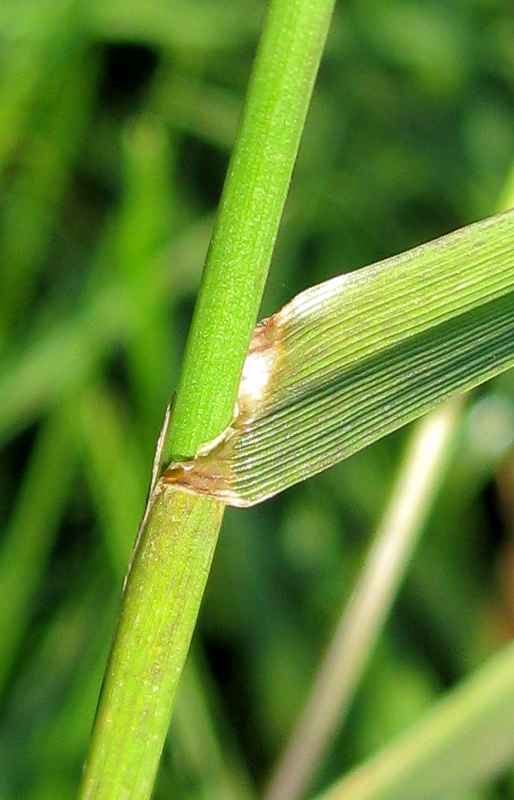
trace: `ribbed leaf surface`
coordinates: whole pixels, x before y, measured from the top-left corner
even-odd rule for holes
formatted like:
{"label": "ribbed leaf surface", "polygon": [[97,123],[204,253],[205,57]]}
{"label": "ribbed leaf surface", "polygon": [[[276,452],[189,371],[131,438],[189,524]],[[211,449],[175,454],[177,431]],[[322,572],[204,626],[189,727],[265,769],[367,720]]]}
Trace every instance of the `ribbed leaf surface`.
{"label": "ribbed leaf surface", "polygon": [[209,495],[236,506],[253,505],[326,468],[421,415],[446,398],[473,387],[514,365],[514,212],[510,211],[466,228],[401,255],[308,289],[256,327],[244,368],[234,420],[222,441],[202,447],[194,461],[169,467],[162,479],[181,485],[186,490]]}

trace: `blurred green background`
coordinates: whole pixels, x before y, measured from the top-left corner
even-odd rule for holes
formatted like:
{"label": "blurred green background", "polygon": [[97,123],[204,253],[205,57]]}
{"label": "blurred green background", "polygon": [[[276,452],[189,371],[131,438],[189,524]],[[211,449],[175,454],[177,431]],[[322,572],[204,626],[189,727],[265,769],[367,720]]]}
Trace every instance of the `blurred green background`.
{"label": "blurred green background", "polygon": [[[76,794],[117,607],[118,595],[144,503],[156,437],[174,386],[214,215],[265,10],[265,2],[222,0],[0,0],[0,677],[0,799],[63,800]],[[358,0],[339,4],[314,98],[264,300],[262,315],[269,314],[306,286],[395,253],[494,212],[514,162],[514,6],[506,0]],[[155,798],[245,798],[261,790],[300,709],[312,676],[357,574],[401,459],[406,432],[400,432],[322,475],[249,512],[228,510],[157,784]],[[470,399],[449,473],[408,576],[344,727],[317,779],[320,788],[409,725],[434,699],[514,634],[514,379],[508,373]],[[514,798],[514,771],[484,789],[451,800]]]}

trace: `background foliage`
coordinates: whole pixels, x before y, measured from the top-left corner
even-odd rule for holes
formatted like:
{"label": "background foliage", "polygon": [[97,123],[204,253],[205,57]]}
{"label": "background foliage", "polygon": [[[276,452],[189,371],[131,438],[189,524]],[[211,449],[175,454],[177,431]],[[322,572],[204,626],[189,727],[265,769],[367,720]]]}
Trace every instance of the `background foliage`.
{"label": "background foliage", "polygon": [[[4,0],[0,8],[0,435],[2,445],[0,497],[0,797],[60,800],[76,793],[115,615],[119,590],[143,506],[154,446],[165,405],[172,394],[207,243],[264,12],[264,3],[109,0],[84,4],[67,0]],[[402,250],[494,212],[514,157],[514,15],[509,3],[491,0],[455,0],[449,3],[383,0],[339,5],[313,102],[261,314],[269,314],[305,286]],[[296,717],[313,673],[362,562],[368,537],[386,501],[406,436],[403,431],[273,501],[247,512],[228,510],[162,766],[155,797],[248,797],[261,789]],[[514,632],[514,458],[514,384],[508,373],[470,399],[454,460],[412,567],[344,728],[317,780],[321,787],[390,739]],[[455,798],[506,798],[514,795],[514,772],[479,792]]]}

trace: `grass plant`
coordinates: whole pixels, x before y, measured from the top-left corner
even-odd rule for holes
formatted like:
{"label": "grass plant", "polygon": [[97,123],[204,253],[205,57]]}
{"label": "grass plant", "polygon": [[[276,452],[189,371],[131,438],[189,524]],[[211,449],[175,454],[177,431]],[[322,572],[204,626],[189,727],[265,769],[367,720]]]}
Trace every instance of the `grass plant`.
{"label": "grass plant", "polygon": [[261,297],[310,99],[323,50],[333,6],[332,0],[274,0],[268,11],[243,112],[240,127],[206,261],[171,416],[162,429],[149,499],[123,590],[120,614],[96,718],[81,796],[85,798],[149,798],[189,646],[223,516],[224,504],[209,498],[189,496],[155,482],[163,458],[193,456],[201,443],[220,436],[232,417],[241,372]]}
{"label": "grass plant", "polygon": [[[2,456],[0,567],[0,796],[9,800],[57,800],[77,796],[113,628],[117,625],[81,791],[87,798],[270,798],[451,798],[455,800],[503,800],[513,794],[511,557],[514,394],[510,366],[513,347],[510,215],[491,221],[487,241],[479,240],[484,227],[467,228],[450,256],[436,249],[419,286],[407,285],[395,308],[393,286],[372,280],[381,270],[357,271],[348,282],[363,314],[323,333],[323,353],[338,349],[360,368],[361,383],[351,384],[366,423],[367,398],[378,402],[374,425],[357,425],[360,452],[302,484],[293,484],[313,473],[306,450],[294,450],[294,468],[278,462],[271,499],[251,510],[224,509],[223,501],[156,483],[120,608],[119,592],[145,503],[152,453],[164,409],[176,388],[171,425],[163,437],[155,478],[169,462],[186,462],[234,423],[234,401],[256,317],[272,314],[305,288],[396,254],[488,216],[498,204],[508,209],[514,148],[514,55],[504,35],[509,12],[499,4],[410,5],[402,1],[337,7],[285,210],[286,196],[332,11],[329,0],[274,0],[266,4],[133,2],[76,3],[32,0],[24,5],[6,2],[0,11],[0,198],[0,436]],[[267,450],[252,450],[256,440],[245,422],[239,432],[249,461],[265,451],[268,467],[302,428],[275,427],[277,405],[265,415]],[[482,383],[481,389],[406,431],[380,438],[445,396]],[[377,375],[394,388],[399,363],[417,388],[408,413],[400,390],[384,415]],[[286,369],[285,392],[305,409],[328,391],[322,382],[302,396]],[[447,367],[436,380],[415,380],[419,352],[428,370],[444,350]],[[366,373],[366,359],[382,351],[381,370]]]}

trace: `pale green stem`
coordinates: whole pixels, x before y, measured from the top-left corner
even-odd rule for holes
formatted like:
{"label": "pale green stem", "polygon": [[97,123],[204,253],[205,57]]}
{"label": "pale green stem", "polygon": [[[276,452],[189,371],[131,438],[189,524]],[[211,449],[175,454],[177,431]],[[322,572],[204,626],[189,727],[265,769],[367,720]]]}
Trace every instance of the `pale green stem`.
{"label": "pale green stem", "polygon": [[445,405],[425,418],[415,429],[390,501],[376,533],[361,574],[341,617],[292,736],[273,775],[264,800],[296,800],[306,792],[317,767],[326,751],[335,732],[345,716],[398,589],[444,473],[444,465],[452,444],[461,406],[459,399]]}
{"label": "pale green stem", "polygon": [[479,670],[442,700],[415,725],[393,743],[319,796],[316,800],[423,800],[464,796],[458,793],[481,784],[511,764],[514,751],[514,648],[512,641],[500,652],[496,654]]}
{"label": "pale green stem", "polygon": [[214,501],[202,500],[171,490],[161,494],[154,503],[142,541],[132,567],[98,710],[82,797],[93,800],[136,800],[150,796],[180,675],[184,664],[216,543],[216,536],[205,537],[205,532],[219,529],[224,507]]}

